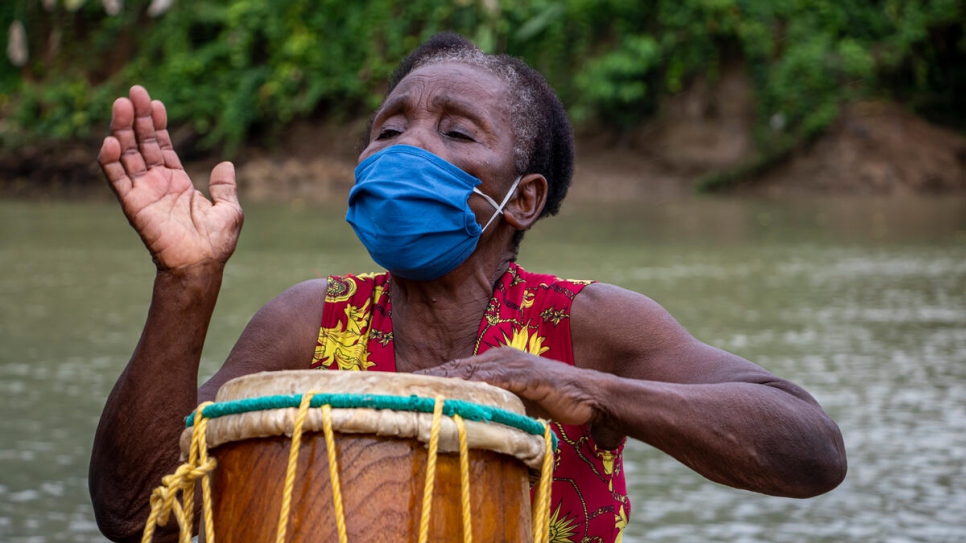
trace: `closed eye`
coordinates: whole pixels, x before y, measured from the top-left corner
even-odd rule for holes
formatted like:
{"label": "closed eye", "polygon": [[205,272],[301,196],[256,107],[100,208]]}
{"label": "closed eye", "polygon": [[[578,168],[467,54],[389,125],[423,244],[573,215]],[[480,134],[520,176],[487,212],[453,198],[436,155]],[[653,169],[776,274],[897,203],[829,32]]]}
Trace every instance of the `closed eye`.
{"label": "closed eye", "polygon": [[468,141],[477,141],[473,137],[463,132],[458,131],[454,130],[451,130],[445,133],[445,135],[450,138]]}
{"label": "closed eye", "polygon": [[378,134],[376,138],[377,140],[381,140],[390,139],[401,134],[401,131],[390,128],[383,128]]}

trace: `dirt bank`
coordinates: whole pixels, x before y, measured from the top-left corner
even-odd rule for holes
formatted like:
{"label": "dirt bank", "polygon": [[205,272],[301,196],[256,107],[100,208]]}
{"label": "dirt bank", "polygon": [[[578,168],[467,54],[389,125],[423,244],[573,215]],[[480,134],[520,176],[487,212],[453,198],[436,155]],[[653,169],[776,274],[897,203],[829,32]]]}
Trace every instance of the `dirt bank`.
{"label": "dirt bank", "polygon": [[[713,90],[698,85],[665,103],[664,117],[623,135],[582,135],[579,140],[576,174],[570,199],[596,201],[641,198],[677,198],[692,194],[695,181],[708,174],[736,167],[754,156],[751,99],[746,82],[725,76]],[[917,193],[966,194],[966,137],[927,122],[896,104],[864,103],[847,107],[827,133],[808,147],[796,150],[788,160],[731,188],[740,194],[791,195],[816,193],[898,195]],[[242,201],[303,201],[307,203],[344,200],[353,181],[354,156],[365,123],[357,122],[341,125],[298,122],[271,147],[249,147],[235,158]],[[99,142],[81,142],[68,145],[36,145],[0,155],[0,195],[19,197],[107,197],[108,193],[95,162]],[[212,156],[185,164],[198,186],[206,185],[208,171],[220,158]]]}
{"label": "dirt bank", "polygon": [[959,133],[931,124],[896,104],[876,102],[856,104],[845,109],[825,135],[809,146],[795,151],[788,161],[742,183],[735,189],[739,192],[763,193],[771,195],[787,195],[820,193],[889,195],[958,193],[966,196],[966,139]]}
{"label": "dirt bank", "polygon": [[[731,190],[738,193],[775,196],[822,193],[891,195],[952,193],[966,195],[966,136],[929,123],[894,103],[864,103],[846,108],[824,137],[797,151],[785,162],[739,184]],[[712,120],[688,113],[683,103],[677,111],[627,137],[583,136],[578,142],[578,156],[571,200],[606,201],[633,198],[677,198],[691,194],[696,181],[709,174],[738,166],[753,156],[751,109],[734,108],[729,112],[718,108]],[[248,200],[292,200],[321,201],[344,198],[352,185],[355,150],[362,128],[359,124],[342,128],[301,126],[294,129],[286,153],[274,154],[258,151],[237,169],[241,193]]]}

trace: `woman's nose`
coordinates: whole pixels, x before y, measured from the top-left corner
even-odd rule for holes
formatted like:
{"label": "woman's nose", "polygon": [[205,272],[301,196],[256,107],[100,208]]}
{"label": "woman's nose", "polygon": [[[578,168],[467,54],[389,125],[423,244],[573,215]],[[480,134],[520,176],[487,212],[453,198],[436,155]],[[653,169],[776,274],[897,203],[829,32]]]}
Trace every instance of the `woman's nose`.
{"label": "woman's nose", "polygon": [[421,123],[413,123],[396,139],[395,144],[404,144],[419,148],[439,156],[442,150],[442,144],[435,126],[431,126]]}

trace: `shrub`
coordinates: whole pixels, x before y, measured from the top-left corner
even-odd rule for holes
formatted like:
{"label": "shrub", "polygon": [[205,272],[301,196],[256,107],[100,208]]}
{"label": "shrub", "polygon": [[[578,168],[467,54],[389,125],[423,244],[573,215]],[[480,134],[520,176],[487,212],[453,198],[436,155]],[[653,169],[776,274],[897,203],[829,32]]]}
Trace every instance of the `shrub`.
{"label": "shrub", "polygon": [[522,56],[547,76],[577,121],[624,129],[655,113],[661,95],[677,93],[696,75],[714,80],[729,55],[739,54],[750,72],[758,101],[757,140],[765,155],[780,153],[826,128],[844,102],[869,97],[893,97],[950,119],[966,119],[966,72],[959,61],[966,49],[962,3],[958,0],[612,0],[357,0],[200,0],[178,3],[158,17],[148,16],[149,0],[127,0],[117,15],[107,15],[102,2],[78,0],[63,2],[17,0],[0,7],[0,28],[22,20],[29,36],[30,61],[21,69],[0,61],[0,110],[5,111],[0,137],[7,146],[34,138],[76,139],[103,132],[112,98],[136,81],[166,101],[172,123],[191,126],[206,147],[223,146],[230,153],[252,138],[269,138],[297,117],[312,115],[347,119],[365,114],[380,101],[390,69],[413,47],[438,30],[453,30],[472,38],[486,50]]}

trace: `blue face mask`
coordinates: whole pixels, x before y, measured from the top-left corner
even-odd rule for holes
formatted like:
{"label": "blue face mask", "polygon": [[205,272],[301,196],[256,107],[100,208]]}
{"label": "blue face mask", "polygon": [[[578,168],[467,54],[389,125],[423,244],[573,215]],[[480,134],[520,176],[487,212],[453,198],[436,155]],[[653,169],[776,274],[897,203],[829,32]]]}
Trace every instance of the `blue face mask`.
{"label": "blue face mask", "polygon": [[[349,195],[349,205],[346,218],[374,261],[396,275],[404,278],[423,281],[436,279],[448,273],[464,262],[475,249],[481,234],[501,212],[519,183],[518,177],[500,205],[476,188],[482,181],[441,158],[420,148],[406,145],[395,145],[376,153],[359,164],[355,170],[356,182]],[[469,197],[474,192],[484,197],[496,210],[484,227],[480,226],[468,204]]]}

